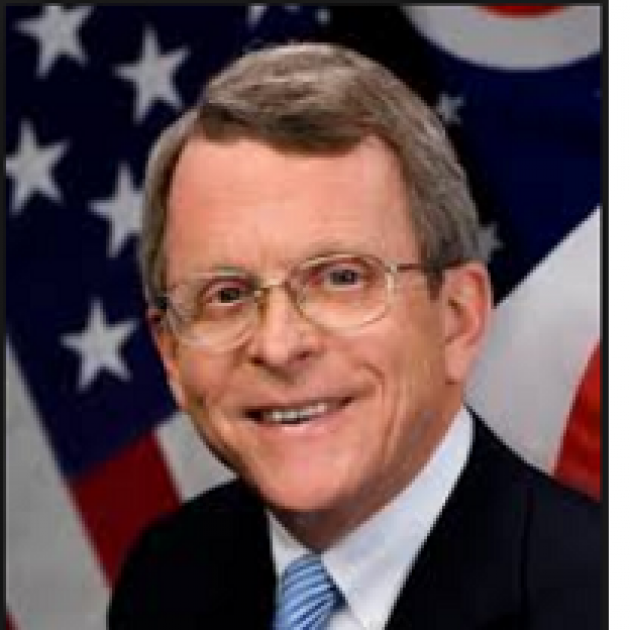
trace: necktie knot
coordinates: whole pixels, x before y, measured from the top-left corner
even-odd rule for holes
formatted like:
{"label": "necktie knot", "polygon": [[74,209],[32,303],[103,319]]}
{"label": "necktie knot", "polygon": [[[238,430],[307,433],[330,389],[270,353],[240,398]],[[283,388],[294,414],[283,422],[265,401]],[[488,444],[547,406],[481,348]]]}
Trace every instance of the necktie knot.
{"label": "necktie knot", "polygon": [[325,569],[318,555],[314,554],[307,554],[292,562],[283,573],[280,584],[276,614],[274,620],[273,630],[324,630],[333,612],[341,600],[341,595]]}

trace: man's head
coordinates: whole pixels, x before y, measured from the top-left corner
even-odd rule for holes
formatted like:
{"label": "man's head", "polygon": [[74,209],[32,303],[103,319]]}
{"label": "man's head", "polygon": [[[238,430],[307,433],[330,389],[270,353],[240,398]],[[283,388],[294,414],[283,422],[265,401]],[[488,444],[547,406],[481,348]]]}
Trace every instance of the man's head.
{"label": "man's head", "polygon": [[183,147],[190,138],[198,135],[214,142],[242,137],[257,139],[284,151],[316,155],[343,153],[371,134],[378,137],[396,154],[407,189],[409,205],[425,266],[438,271],[460,262],[479,259],[477,214],[464,173],[438,119],[422,100],[381,65],[350,50],[326,44],[297,44],[255,51],[241,58],[207,84],[196,106],[163,133],[152,154],[146,180],[146,201],[140,251],[140,259],[145,287],[151,297],[164,290],[164,256],[162,241],[166,222],[167,200],[172,172]]}
{"label": "man's head", "polygon": [[434,114],[384,68],[348,50],[321,44],[303,44],[249,53],[208,84],[197,107],[168,130],[156,147],[149,166],[141,247],[141,261],[153,330],[175,399],[190,415],[212,450],[254,486],[294,532],[312,546],[325,546],[369,516],[403,488],[428,459],[460,405],[464,382],[489,318],[490,296],[487,274],[477,259],[477,218],[464,175]]}

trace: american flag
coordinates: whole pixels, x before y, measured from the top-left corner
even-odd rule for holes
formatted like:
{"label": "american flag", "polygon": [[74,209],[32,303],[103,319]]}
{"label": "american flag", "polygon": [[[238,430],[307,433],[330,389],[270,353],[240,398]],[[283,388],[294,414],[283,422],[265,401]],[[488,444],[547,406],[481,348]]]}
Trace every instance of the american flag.
{"label": "american flag", "polygon": [[427,5],[338,8],[309,5],[245,5],[238,7],[13,6],[6,8],[6,225],[7,229],[6,438],[6,626],[18,630],[103,629],[110,587],[132,538],[153,517],[230,475],[199,444],[188,421],[175,410],[143,320],[143,302],[135,262],[142,174],[148,149],[159,130],[193,101],[206,77],[244,50],[273,41],[321,39],[347,43],[384,62],[423,95],[443,119],[468,170],[484,224],[483,236],[498,303],[493,330],[468,391],[470,402],[503,437],[535,465],[596,497],[600,487],[600,289],[601,111],[600,8],[596,5]]}

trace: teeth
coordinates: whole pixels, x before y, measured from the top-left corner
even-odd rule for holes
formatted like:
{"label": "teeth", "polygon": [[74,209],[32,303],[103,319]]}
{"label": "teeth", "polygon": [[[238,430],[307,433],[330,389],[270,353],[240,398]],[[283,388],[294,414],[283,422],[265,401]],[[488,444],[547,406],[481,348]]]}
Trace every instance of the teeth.
{"label": "teeth", "polygon": [[325,414],[330,409],[330,405],[324,402],[320,402],[302,408],[286,409],[278,409],[268,410],[263,413],[263,419],[277,423],[297,423],[318,416]]}

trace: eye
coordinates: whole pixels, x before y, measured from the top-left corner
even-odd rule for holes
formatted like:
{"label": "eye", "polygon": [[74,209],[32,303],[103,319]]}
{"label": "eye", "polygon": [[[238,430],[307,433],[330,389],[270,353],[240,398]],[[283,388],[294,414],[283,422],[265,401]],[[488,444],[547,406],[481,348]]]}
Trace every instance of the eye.
{"label": "eye", "polygon": [[216,279],[209,282],[204,286],[198,297],[197,304],[213,307],[229,306],[237,304],[247,299],[252,293],[252,289],[249,283],[245,279]]}
{"label": "eye", "polygon": [[347,266],[337,266],[327,271],[327,275],[325,277],[327,284],[340,287],[351,287],[361,283],[363,279],[363,275],[360,269],[345,265]]}
{"label": "eye", "polygon": [[312,268],[309,275],[308,282],[309,287],[332,292],[357,290],[361,290],[370,285],[373,279],[374,273],[369,264],[365,261],[355,258],[349,258],[340,260],[324,261]]}
{"label": "eye", "polygon": [[196,321],[204,321],[215,320],[235,316],[250,303],[250,299],[254,292],[254,287],[252,282],[246,278],[236,277],[220,277],[206,280],[195,289],[192,293],[187,311],[191,320]]}
{"label": "eye", "polygon": [[215,290],[208,298],[208,300],[219,304],[232,304],[242,299],[246,293],[243,287],[236,285],[229,285],[227,286],[223,286]]}

